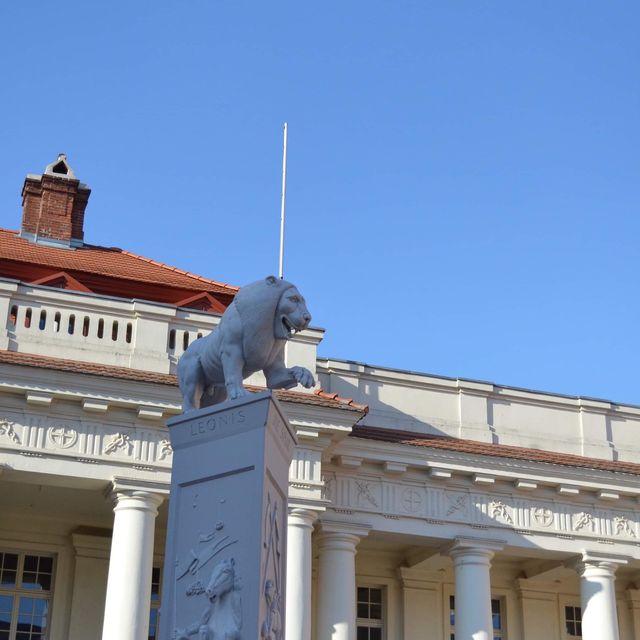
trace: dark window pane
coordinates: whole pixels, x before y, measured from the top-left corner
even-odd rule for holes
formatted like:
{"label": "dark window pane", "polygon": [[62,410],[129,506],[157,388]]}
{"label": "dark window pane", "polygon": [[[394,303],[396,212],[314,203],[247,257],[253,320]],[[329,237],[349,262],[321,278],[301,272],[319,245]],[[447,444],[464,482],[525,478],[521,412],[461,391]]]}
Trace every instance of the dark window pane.
{"label": "dark window pane", "polygon": [[380,620],[382,617],[381,605],[379,604],[371,604],[370,607],[370,611],[369,618],[371,619]]}
{"label": "dark window pane", "polygon": [[357,630],[357,640],[369,640],[368,632],[368,628],[366,627],[358,627]]}
{"label": "dark window pane", "polygon": [[2,575],[0,580],[0,584],[7,586],[16,586],[16,571],[10,570],[3,570]]}
{"label": "dark window pane", "polygon": [[40,573],[52,573],[53,567],[53,559],[48,557],[40,557],[39,568]]}
{"label": "dark window pane", "polygon": [[575,627],[575,623],[572,621],[567,620],[566,622],[566,626],[568,635],[574,636],[576,635],[575,631],[576,631]]}
{"label": "dark window pane", "polygon": [[380,589],[370,589],[370,601],[373,603],[378,603],[378,604],[382,602],[382,590]]}
{"label": "dark window pane", "polygon": [[357,605],[357,617],[365,619],[365,618],[369,618],[369,608],[367,604],[359,603]]}
{"label": "dark window pane", "polygon": [[357,592],[357,600],[361,602],[365,602],[368,601],[368,589],[360,587],[358,587]]}
{"label": "dark window pane", "polygon": [[573,619],[573,607],[567,606],[565,606],[565,618],[566,620]]}
{"label": "dark window pane", "polygon": [[581,622],[577,622],[576,625],[576,635],[578,636],[582,636],[582,631]]}
{"label": "dark window pane", "polygon": [[38,569],[38,556],[26,555],[24,563],[24,570],[29,571],[36,572]]}
{"label": "dark window pane", "polygon": [[18,555],[16,554],[4,553],[6,554],[1,554],[2,560],[1,564],[3,568],[8,569],[17,570]]}
{"label": "dark window pane", "polygon": [[500,601],[497,599],[492,599],[491,601],[491,605],[492,613],[500,613]]}
{"label": "dark window pane", "polygon": [[381,628],[370,628],[369,633],[369,639],[372,640],[382,640],[382,632]]}
{"label": "dark window pane", "polygon": [[51,588],[51,579],[53,577],[49,574],[40,574],[39,577],[39,582],[43,590],[50,590]]}
{"label": "dark window pane", "polygon": [[9,632],[0,630],[0,640],[9,640]]}
{"label": "dark window pane", "polygon": [[449,606],[451,610],[454,610],[455,608],[455,596],[451,595],[449,598]]}
{"label": "dark window pane", "polygon": [[577,621],[581,621],[581,608],[579,607],[575,607],[575,618]]}

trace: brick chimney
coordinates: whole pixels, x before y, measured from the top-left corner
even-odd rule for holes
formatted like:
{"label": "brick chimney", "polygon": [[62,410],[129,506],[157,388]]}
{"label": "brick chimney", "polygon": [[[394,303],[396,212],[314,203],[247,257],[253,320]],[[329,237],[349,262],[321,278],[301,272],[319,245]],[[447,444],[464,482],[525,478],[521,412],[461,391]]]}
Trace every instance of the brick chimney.
{"label": "brick chimney", "polygon": [[90,193],[90,188],[78,180],[68,163],[65,154],[60,154],[56,161],[47,166],[43,175],[27,175],[22,191],[23,205],[23,216],[20,236],[35,242],[64,247],[74,247],[83,245],[83,230],[84,214]]}

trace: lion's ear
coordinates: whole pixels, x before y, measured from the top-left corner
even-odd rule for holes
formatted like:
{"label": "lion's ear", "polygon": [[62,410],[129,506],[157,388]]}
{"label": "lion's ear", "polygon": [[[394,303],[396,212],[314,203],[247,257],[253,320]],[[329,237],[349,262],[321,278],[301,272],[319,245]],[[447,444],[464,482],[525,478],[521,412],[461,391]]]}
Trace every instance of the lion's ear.
{"label": "lion's ear", "polygon": [[268,276],[265,279],[268,285],[275,285],[277,281],[276,277],[272,275]]}

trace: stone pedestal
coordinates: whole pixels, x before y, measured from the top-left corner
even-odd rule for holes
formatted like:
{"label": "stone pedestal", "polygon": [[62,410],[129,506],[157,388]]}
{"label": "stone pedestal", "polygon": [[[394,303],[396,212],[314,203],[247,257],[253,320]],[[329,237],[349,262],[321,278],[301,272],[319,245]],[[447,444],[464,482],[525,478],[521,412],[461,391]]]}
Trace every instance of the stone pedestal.
{"label": "stone pedestal", "polygon": [[288,473],[297,440],[272,393],[268,391],[175,417],[168,424],[174,453],[160,623],[160,640],[236,638],[283,638],[285,615],[287,508]]}

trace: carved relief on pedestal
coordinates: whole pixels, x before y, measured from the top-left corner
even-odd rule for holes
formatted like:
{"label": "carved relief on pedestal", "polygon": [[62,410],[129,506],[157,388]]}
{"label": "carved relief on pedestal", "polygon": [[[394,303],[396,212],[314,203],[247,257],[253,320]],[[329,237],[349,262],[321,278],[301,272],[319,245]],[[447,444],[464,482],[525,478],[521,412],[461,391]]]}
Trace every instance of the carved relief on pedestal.
{"label": "carved relief on pedestal", "polygon": [[[200,579],[185,585],[185,596],[190,597],[205,595],[209,602],[205,607],[199,619],[184,628],[176,628],[172,637],[176,640],[188,640],[194,636],[197,640],[240,640],[242,624],[242,604],[239,592],[240,586],[234,558],[230,558],[217,562],[213,567],[206,588]],[[197,578],[201,571],[224,550],[237,542],[228,535],[223,535],[224,524],[218,521],[212,531],[199,537],[199,545],[204,545],[191,550],[190,554],[176,569],[176,584],[188,575]]]}
{"label": "carved relief on pedestal", "polygon": [[283,640],[283,628],[284,624],[282,582],[282,557],[280,526],[280,511],[276,500],[272,501],[271,494],[268,494],[264,518],[263,547],[263,580],[264,613],[260,633],[261,640]]}
{"label": "carved relief on pedestal", "polygon": [[12,421],[5,418],[0,418],[0,436],[4,436],[16,444],[21,444],[21,441],[14,428],[15,422]]}
{"label": "carved relief on pedestal", "polygon": [[104,453],[109,454],[120,451],[126,455],[130,455],[133,445],[131,438],[128,434],[119,432],[109,438],[104,448]]}

